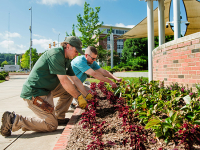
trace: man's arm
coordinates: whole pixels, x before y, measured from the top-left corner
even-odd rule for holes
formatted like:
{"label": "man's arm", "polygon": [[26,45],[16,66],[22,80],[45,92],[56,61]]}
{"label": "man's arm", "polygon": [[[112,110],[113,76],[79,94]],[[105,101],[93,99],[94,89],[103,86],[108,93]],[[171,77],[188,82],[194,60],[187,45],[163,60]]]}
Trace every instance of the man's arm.
{"label": "man's arm", "polygon": [[119,82],[121,82],[122,79],[120,78],[118,78],[108,71],[101,68],[95,71],[98,72],[102,74],[102,75],[106,77],[111,78]]}
{"label": "man's arm", "polygon": [[85,88],[83,84],[77,76],[68,76],[73,82],[82,94],[86,97],[86,96],[88,93],[88,92]]}
{"label": "man's arm", "polygon": [[66,91],[75,98],[77,98],[80,94],[76,89],[72,83],[68,78],[67,75],[57,75],[58,79],[59,79],[61,84]]}
{"label": "man's arm", "polygon": [[85,73],[92,76],[97,79],[101,81],[107,82],[108,83],[114,88],[118,87],[117,86],[114,82],[107,78],[102,75],[101,73],[97,72],[90,68],[91,69],[88,69]]}

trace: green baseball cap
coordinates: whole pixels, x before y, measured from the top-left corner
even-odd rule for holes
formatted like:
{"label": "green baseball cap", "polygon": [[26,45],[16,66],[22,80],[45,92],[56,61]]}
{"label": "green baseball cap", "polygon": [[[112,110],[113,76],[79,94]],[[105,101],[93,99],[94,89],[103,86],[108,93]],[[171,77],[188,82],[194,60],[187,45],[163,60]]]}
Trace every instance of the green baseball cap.
{"label": "green baseball cap", "polygon": [[80,39],[78,37],[74,36],[70,36],[66,38],[65,41],[66,42],[70,44],[71,46],[75,47],[78,52],[83,55],[84,55],[83,51],[82,50],[82,43]]}

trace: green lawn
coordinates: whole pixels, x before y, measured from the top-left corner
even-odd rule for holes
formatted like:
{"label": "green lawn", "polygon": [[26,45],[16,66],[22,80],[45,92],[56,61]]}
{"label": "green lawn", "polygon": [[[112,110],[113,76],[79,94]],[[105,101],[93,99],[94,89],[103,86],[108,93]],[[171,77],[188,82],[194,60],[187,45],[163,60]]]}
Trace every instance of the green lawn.
{"label": "green lawn", "polygon": [[148,72],[148,70],[141,70],[139,71],[125,71],[128,72]]}
{"label": "green lawn", "polygon": [[[131,82],[138,83],[139,82],[139,78],[135,77],[119,77],[125,80],[129,80]],[[88,78],[85,80],[90,82],[90,83],[94,82],[99,83],[100,81],[100,80],[92,78]],[[144,80],[148,82],[148,78],[147,77],[143,77],[143,81]]]}
{"label": "green lawn", "polygon": [[6,80],[0,80],[0,83],[4,82]]}

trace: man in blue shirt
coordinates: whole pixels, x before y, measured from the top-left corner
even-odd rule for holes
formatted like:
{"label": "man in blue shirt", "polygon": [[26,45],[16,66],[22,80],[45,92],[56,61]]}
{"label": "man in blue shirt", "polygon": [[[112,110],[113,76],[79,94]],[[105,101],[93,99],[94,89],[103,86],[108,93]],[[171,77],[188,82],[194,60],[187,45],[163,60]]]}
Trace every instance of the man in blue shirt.
{"label": "man in blue shirt", "polygon": [[91,46],[89,46],[85,51],[85,55],[79,56],[78,56],[74,59],[71,61],[71,65],[74,72],[77,77],[83,82],[86,80],[87,76],[88,75],[92,76],[97,79],[101,81],[103,81],[108,83],[113,87],[111,88],[115,88],[117,87],[116,83],[109,79],[108,78],[114,79],[115,80],[119,82],[121,82],[122,79],[120,78],[118,78],[108,71],[103,69],[99,66],[95,60],[96,60],[97,56],[97,51],[95,47]]}

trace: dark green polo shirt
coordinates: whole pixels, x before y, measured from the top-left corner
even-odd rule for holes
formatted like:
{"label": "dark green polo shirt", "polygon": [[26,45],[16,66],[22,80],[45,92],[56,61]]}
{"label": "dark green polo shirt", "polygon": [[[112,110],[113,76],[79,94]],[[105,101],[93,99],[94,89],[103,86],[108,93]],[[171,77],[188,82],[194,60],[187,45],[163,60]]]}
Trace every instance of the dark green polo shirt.
{"label": "dark green polo shirt", "polygon": [[51,91],[55,89],[60,82],[56,74],[61,75],[66,75],[73,76],[75,75],[72,69],[71,65],[70,60],[65,58],[64,51],[62,47],[58,48],[56,48],[46,51],[38,60],[34,66],[29,76],[25,82],[23,86],[22,91],[20,97],[24,98],[25,99],[32,99],[32,97],[48,95]]}

